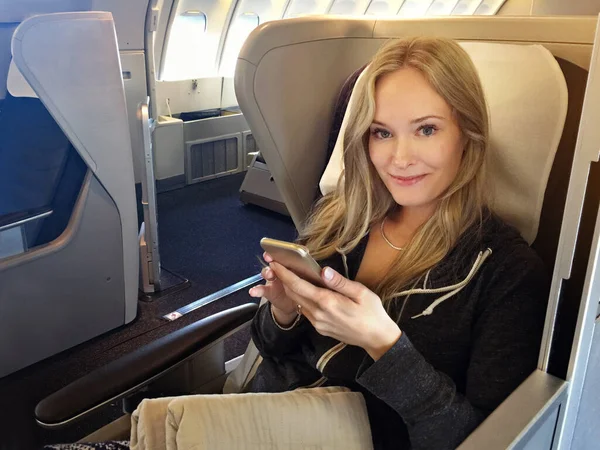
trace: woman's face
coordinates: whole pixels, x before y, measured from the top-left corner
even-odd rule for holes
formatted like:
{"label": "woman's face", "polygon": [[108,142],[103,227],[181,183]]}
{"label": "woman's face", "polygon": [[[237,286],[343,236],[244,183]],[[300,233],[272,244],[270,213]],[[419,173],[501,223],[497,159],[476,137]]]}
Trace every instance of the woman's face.
{"label": "woman's face", "polygon": [[409,208],[432,214],[435,209],[438,199],[454,180],[458,172],[463,152],[463,146],[460,129],[450,107],[440,95],[435,91],[420,72],[412,68],[404,68],[382,76],[377,82],[375,95],[376,111],[374,120],[370,128],[369,149],[370,158],[383,182],[397,203],[403,206],[405,210]]}

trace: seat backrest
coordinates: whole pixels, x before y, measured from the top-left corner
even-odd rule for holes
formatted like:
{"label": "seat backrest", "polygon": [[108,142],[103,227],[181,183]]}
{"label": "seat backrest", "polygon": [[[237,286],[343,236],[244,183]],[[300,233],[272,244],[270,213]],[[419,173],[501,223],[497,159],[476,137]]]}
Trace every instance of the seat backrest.
{"label": "seat backrest", "polygon": [[[596,27],[596,17],[477,17],[416,19],[412,20],[386,19],[307,17],[266,24],[252,31],[238,57],[235,79],[236,97],[296,226],[301,227],[319,192],[319,183],[337,139],[329,136],[340,128],[343,114],[335,105],[344,105],[344,92],[340,97],[340,90],[351,74],[368,63],[379,47],[389,39],[419,35],[440,36],[464,42],[488,42],[514,44],[541,45],[553,55],[561,70],[568,89],[568,103],[563,131],[552,163],[550,158],[543,168],[548,184],[540,187],[543,205],[536,203],[537,232],[527,235],[530,242],[535,237],[532,245],[545,261],[548,268],[564,278],[570,273],[555,265],[572,163],[579,130],[579,123]],[[560,373],[568,361],[579,298],[576,294],[571,301],[562,301],[558,312],[569,319],[563,328],[568,330],[558,338],[564,351],[560,367],[555,373]],[[246,380],[261,360],[251,342],[239,371],[230,380]],[[561,244],[562,262],[568,265],[574,253],[575,238],[571,235]],[[552,330],[556,304],[559,300],[551,295],[547,329]],[[520,100],[508,92],[497,100],[511,100],[517,109]],[[578,280],[573,290],[566,282],[566,290],[581,292],[582,278],[573,274]],[[587,247],[589,252],[589,239],[581,239],[577,245]],[[577,228],[579,218],[574,216],[571,220]],[[543,345],[543,353],[550,347],[547,340]],[[522,67],[515,66],[517,76],[521,74]],[[586,217],[595,217],[592,207]],[[588,262],[584,254],[579,260]],[[555,126],[563,126],[560,119]]]}
{"label": "seat backrest", "polygon": [[0,190],[4,193],[0,198],[0,214],[5,214],[38,208],[50,204],[67,159],[70,143],[60,128],[52,118],[38,98],[14,97],[8,93],[0,119],[0,184]]}
{"label": "seat backrest", "polygon": [[[345,80],[357,69],[367,63],[381,45],[391,38],[415,35],[443,36],[459,40],[469,52],[480,70],[491,110],[492,130],[492,169],[495,173],[497,208],[504,218],[518,227],[529,242],[534,242],[536,235],[545,238],[534,243],[551,268],[554,261],[568,178],[563,165],[572,159],[579,120],[580,98],[572,107],[567,105],[565,82],[569,92],[581,93],[584,89],[595,29],[595,17],[517,18],[470,17],[466,18],[414,20],[336,19],[322,17],[293,19],[284,24],[274,23],[259,28],[250,35],[240,54],[236,71],[236,93],[243,111],[295,224],[301,227],[318,193],[318,182],[328,161],[327,147],[338,95]],[[557,145],[561,167],[556,170],[551,169]],[[553,217],[550,229],[540,222],[540,217]],[[485,42],[495,50],[505,49],[501,52],[487,53]],[[503,88],[508,79],[519,89]],[[531,66],[526,59],[534,55],[538,63]],[[505,147],[512,151],[498,159]],[[556,184],[552,175],[559,175],[560,181]],[[530,44],[523,49],[513,44]],[[566,132],[561,134],[563,123],[567,124]],[[544,192],[552,192],[552,197],[544,196]],[[506,63],[514,57],[514,64]]]}
{"label": "seat backrest", "polygon": [[87,168],[62,130],[11,62],[8,83],[8,91],[0,117],[0,193],[0,215],[27,211],[50,206],[54,213],[41,222],[31,223],[26,226],[27,247],[44,244],[56,238],[66,228],[74,203],[82,185]]}

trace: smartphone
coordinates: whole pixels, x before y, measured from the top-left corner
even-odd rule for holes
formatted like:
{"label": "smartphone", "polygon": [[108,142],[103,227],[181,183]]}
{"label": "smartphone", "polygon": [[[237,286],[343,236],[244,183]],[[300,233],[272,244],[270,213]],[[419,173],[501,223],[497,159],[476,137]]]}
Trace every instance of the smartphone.
{"label": "smartphone", "polygon": [[265,251],[270,254],[274,261],[282,265],[294,273],[301,278],[317,286],[324,287],[324,284],[321,278],[321,268],[311,255],[306,247],[301,245],[284,241],[267,238],[261,238],[260,245]]}

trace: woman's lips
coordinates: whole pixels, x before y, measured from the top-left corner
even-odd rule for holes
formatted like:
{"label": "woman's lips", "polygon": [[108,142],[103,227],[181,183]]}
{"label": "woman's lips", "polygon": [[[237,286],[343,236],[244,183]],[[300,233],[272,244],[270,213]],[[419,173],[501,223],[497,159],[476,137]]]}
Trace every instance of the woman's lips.
{"label": "woman's lips", "polygon": [[425,178],[427,174],[422,174],[424,175],[420,175],[408,177],[402,177],[390,175],[390,176],[395,183],[402,186],[410,186],[418,183],[423,179]]}

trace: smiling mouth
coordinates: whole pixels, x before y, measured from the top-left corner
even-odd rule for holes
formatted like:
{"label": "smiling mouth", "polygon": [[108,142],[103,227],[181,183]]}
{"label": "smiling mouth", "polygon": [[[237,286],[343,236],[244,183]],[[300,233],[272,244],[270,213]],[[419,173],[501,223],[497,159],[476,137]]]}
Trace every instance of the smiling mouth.
{"label": "smiling mouth", "polygon": [[423,175],[419,175],[408,177],[403,177],[390,175],[391,178],[398,184],[407,186],[408,185],[412,185],[417,183],[423,179],[428,174],[421,174]]}
{"label": "smiling mouth", "polygon": [[408,181],[417,179],[421,178],[425,176],[425,174],[421,174],[423,175],[417,175],[408,177],[404,177],[391,175],[390,176],[395,179],[402,181]]}

